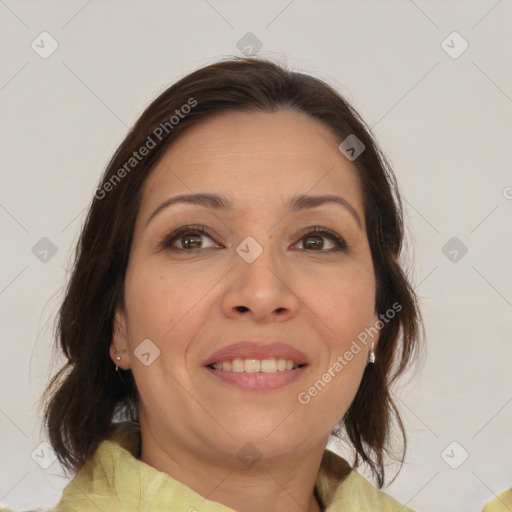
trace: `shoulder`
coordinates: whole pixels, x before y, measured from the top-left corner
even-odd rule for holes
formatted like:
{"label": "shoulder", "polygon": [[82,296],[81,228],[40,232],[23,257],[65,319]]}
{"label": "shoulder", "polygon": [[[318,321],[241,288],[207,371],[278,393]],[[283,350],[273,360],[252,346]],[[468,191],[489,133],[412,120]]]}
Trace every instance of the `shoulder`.
{"label": "shoulder", "polygon": [[[338,485],[333,500],[334,507],[332,511],[345,509],[342,507],[352,507],[351,510],[365,511],[372,510],[379,510],[379,512],[414,512],[413,510],[400,503],[385,492],[375,488],[370,482],[353,469],[344,481]],[[330,512],[331,508],[326,509]],[[356,509],[353,508],[357,505]]]}
{"label": "shoulder", "polygon": [[403,505],[386,493],[375,488],[372,484],[356,471],[352,469],[347,461],[333,452],[326,450],[318,476],[316,488],[325,506],[325,512],[334,512],[344,510],[350,510],[354,512],[365,512],[376,509],[380,512],[414,512],[413,510]]}
{"label": "shoulder", "polygon": [[492,500],[485,505],[482,512],[504,512],[512,510],[512,487],[497,496]]}

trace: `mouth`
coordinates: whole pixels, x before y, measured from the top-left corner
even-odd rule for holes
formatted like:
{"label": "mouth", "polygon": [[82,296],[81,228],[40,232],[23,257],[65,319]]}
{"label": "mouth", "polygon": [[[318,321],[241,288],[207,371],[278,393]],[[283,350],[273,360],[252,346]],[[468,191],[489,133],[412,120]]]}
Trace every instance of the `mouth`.
{"label": "mouth", "polygon": [[240,373],[264,373],[269,374],[291,370],[296,370],[307,365],[305,364],[301,364],[289,359],[279,358],[257,359],[250,358],[246,359],[238,358],[231,360],[226,360],[221,362],[217,362],[207,365],[207,367],[213,370],[218,371]]}
{"label": "mouth", "polygon": [[259,341],[243,341],[217,351],[201,364],[212,378],[212,383],[231,388],[235,387],[242,390],[265,391],[275,390],[289,385],[302,377],[309,367],[309,361],[306,355],[292,346],[278,342]]}

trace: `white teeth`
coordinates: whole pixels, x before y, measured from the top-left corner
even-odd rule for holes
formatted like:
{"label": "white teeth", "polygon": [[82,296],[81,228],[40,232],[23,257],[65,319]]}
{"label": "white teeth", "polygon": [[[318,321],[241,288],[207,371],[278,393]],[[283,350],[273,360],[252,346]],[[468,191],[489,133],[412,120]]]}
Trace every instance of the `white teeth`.
{"label": "white teeth", "polygon": [[268,373],[272,373],[277,371],[277,364],[276,359],[266,359],[261,361],[261,372]]}
{"label": "white teeth", "polygon": [[234,359],[232,362],[232,371],[235,372],[243,372],[244,370],[244,360],[242,359]]}
{"label": "white teeth", "polygon": [[237,358],[230,361],[224,361],[212,364],[211,367],[216,370],[239,372],[254,373],[262,372],[263,373],[274,373],[277,371],[281,371],[295,369],[300,366],[291,360],[287,360],[282,358],[277,359],[273,358],[261,360],[257,359],[245,359]]}
{"label": "white teeth", "polygon": [[250,373],[255,373],[260,371],[261,369],[261,362],[260,360],[252,359],[245,359],[244,362],[244,368],[245,372]]}

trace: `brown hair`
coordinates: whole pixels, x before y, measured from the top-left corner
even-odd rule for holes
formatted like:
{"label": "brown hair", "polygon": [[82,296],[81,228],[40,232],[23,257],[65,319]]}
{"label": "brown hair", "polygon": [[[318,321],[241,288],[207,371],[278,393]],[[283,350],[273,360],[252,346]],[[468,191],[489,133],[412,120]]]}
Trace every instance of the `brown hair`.
{"label": "brown hair", "polygon": [[385,324],[381,330],[375,364],[367,366],[355,398],[335,433],[344,430],[355,450],[355,466],[362,461],[368,464],[382,488],[384,481],[384,455],[388,448],[393,420],[397,422],[403,440],[402,463],[405,450],[405,433],[389,387],[415,357],[420,337],[421,318],[414,293],[398,262],[403,240],[402,207],[394,175],[369,130],[354,109],[329,85],[309,75],[290,71],[274,63],[256,58],[231,58],[198,70],[186,76],[163,92],[148,106],[112,157],[92,202],[77,246],[73,270],[58,317],[57,338],[67,359],[66,364],[51,380],[45,393],[46,401],[44,418],[50,441],[60,461],[66,469],[77,472],[95,451],[99,443],[108,437],[115,420],[121,417],[135,424],[138,420],[136,387],[131,370],[116,372],[109,355],[116,306],[122,304],[124,280],[143,185],[158,160],[177,137],[191,127],[214,114],[227,111],[270,112],[285,109],[300,111],[325,124],[341,141],[353,133],[364,145],[364,151],[354,162],[361,182],[366,226],[376,277],[376,313],[383,314],[397,302],[402,307],[394,320]]}

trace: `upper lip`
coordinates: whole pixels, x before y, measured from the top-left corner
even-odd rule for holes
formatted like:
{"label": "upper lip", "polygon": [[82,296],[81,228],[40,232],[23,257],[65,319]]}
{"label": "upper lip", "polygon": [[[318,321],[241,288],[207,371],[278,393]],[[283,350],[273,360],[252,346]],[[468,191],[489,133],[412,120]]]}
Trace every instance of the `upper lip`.
{"label": "upper lip", "polygon": [[308,359],[304,353],[286,344],[279,342],[271,342],[265,341],[261,342],[249,341],[243,341],[225,347],[216,351],[203,361],[202,365],[205,366],[226,361],[230,361],[237,358],[244,359],[258,359],[262,360],[266,359],[279,358],[290,360],[299,365],[303,365],[308,364]]}

